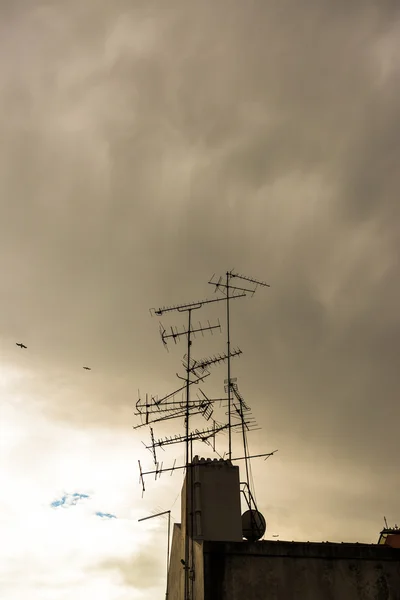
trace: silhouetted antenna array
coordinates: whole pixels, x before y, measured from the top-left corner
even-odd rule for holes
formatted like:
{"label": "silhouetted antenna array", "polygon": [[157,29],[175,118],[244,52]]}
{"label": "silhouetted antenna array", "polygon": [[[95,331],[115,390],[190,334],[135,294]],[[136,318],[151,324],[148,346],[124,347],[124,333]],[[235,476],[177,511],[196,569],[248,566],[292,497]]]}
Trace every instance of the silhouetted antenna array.
{"label": "silhouetted antenna array", "polygon": [[156,451],[156,446],[154,437],[154,433],[152,427],[150,427],[150,430],[151,444],[147,446],[144,444],[145,447],[151,452],[153,459],[154,464],[156,465],[158,464],[157,460]]}
{"label": "silhouetted antenna array", "polygon": [[264,287],[270,287],[270,284],[267,283],[258,279],[250,277],[240,274],[236,273],[233,271],[230,272],[230,277],[239,279],[252,283],[257,286]]}
{"label": "silhouetted antenna array", "polygon": [[160,323],[160,333],[163,344],[167,349],[167,344],[168,340],[172,339],[175,344],[183,337],[187,338],[196,338],[196,334],[201,333],[203,337],[206,332],[213,334],[214,330],[218,330],[221,331],[221,326],[218,320],[218,324],[211,325],[209,321],[207,326],[203,326],[199,322],[199,327],[195,328],[191,326],[190,330],[183,328],[179,331],[177,327],[170,326],[170,333]]}
{"label": "silhouetted antenna array", "polygon": [[[150,309],[151,316],[156,315],[160,316],[166,313],[175,311],[180,312],[184,312],[198,309],[207,304],[221,301],[220,297],[215,299],[208,299],[196,302],[167,306],[162,307],[157,309],[153,308]],[[239,294],[235,297],[240,297],[245,296],[245,294]]]}
{"label": "silhouetted antenna array", "polygon": [[[173,472],[179,470],[185,470],[191,466],[182,465],[176,466],[176,461],[175,459],[172,467],[162,467],[162,468],[158,465],[156,469],[149,471],[142,471],[140,460],[138,460],[139,466],[139,481],[143,487],[144,483],[144,477],[150,475],[156,475],[156,479],[160,477],[162,473],[170,472],[171,477]],[[234,461],[238,461],[247,460],[255,458],[264,458],[265,461],[272,456],[275,455],[278,450],[273,451],[268,453],[264,453],[256,454],[249,456],[244,456],[234,457],[230,460]],[[204,441],[208,440],[201,440]]]}
{"label": "silhouetted antenna array", "polygon": [[227,289],[242,293],[245,296],[249,294],[254,295],[256,288],[247,288],[236,286],[230,285],[232,284],[227,284],[225,278],[221,276],[216,278],[214,274],[208,283],[215,287],[214,292],[221,292],[226,295]]}
{"label": "silhouetted antenna array", "polygon": [[[162,397],[146,395],[145,401],[137,400],[135,414],[142,420],[135,428],[150,426],[150,443],[144,446],[151,452],[155,468],[149,471],[143,471],[139,460],[139,481],[142,487],[142,495],[145,490],[145,476],[154,475],[157,480],[165,471],[171,474],[176,470],[190,468],[193,455],[193,444],[202,442],[208,445],[215,451],[215,442],[217,435],[229,433],[227,461],[244,460],[246,469],[245,496],[250,509],[255,502],[250,485],[249,462],[251,458],[272,456],[275,452],[250,455],[247,442],[247,433],[256,429],[257,424],[248,405],[239,391],[236,379],[231,378],[231,359],[239,356],[243,353],[239,348],[231,349],[230,314],[230,301],[249,296],[253,296],[258,287],[270,287],[263,281],[237,273],[232,270],[226,272],[225,277],[213,278],[208,282],[222,295],[211,299],[150,309],[150,314],[159,316],[174,312],[187,313],[187,325],[179,328],[174,325],[165,326],[160,323],[160,334],[163,345],[168,349],[168,343],[172,341],[176,344],[180,341],[186,340],[187,350],[183,360],[186,377],[176,376],[184,381],[184,385]],[[198,360],[192,356],[192,342],[200,334],[221,332],[221,321],[192,324],[192,313],[209,304],[223,301],[226,303],[227,331],[227,351]],[[225,391],[228,397],[210,398],[200,388],[196,399],[191,399],[190,393],[194,385],[202,384],[210,375],[210,367],[227,364],[227,378],[225,382]],[[185,444],[185,464],[176,466],[176,459],[172,467],[165,467],[157,461],[156,449],[177,444]],[[159,438],[154,437],[152,424],[182,417],[184,424],[184,432]],[[189,528],[186,526],[184,572],[184,600],[189,600],[189,574],[193,572],[193,555],[189,549]],[[232,432],[236,430],[242,432],[244,455],[233,458],[232,453]],[[190,418],[198,414],[207,421],[212,420],[212,426],[202,429],[190,428]],[[221,407],[228,408],[228,423],[215,421],[214,413],[218,402]],[[186,506],[190,506],[190,498],[193,492],[190,485],[186,485]],[[232,284],[234,278],[238,283]],[[185,391],[185,398],[181,397]]]}
{"label": "silhouetted antenna array", "polygon": [[[194,441],[196,440],[203,441],[208,439],[214,436],[218,433],[227,429],[228,425],[214,422],[214,427],[201,430],[195,429],[190,434],[190,441]],[[152,443],[145,448],[152,450],[154,452],[155,447],[163,447],[169,445],[180,443],[186,443],[186,436],[177,434],[178,435],[169,436],[162,438],[156,440],[152,439]]]}
{"label": "silhouetted antenna array", "polygon": [[[133,429],[138,429],[144,427],[153,423],[183,417],[185,416],[186,407],[183,401],[174,401],[161,405],[166,408],[161,408],[160,405],[155,403],[147,405],[143,412],[141,407],[134,414],[142,418],[142,422],[139,424],[133,427]],[[201,415],[208,421],[213,412],[212,404],[213,400],[197,399],[199,400],[190,401],[190,409],[191,415]]]}
{"label": "silhouetted antenna array", "polygon": [[[155,397],[154,403],[158,405],[172,398],[175,398],[175,396],[187,388],[187,383],[184,385],[170,393],[166,395],[161,398]],[[210,372],[205,372],[201,375],[195,375],[195,380],[189,380],[189,386],[196,385],[204,381],[204,379],[210,375]],[[178,379],[182,379],[178,374],[177,375]]]}
{"label": "silhouetted antenna array", "polygon": [[144,478],[141,466],[140,460],[138,460],[139,472],[140,473],[139,478],[139,483],[141,484],[142,488],[142,498],[145,491],[145,485]]}
{"label": "silhouetted antenna array", "polygon": [[225,353],[218,354],[211,357],[206,358],[199,360],[191,359],[190,365],[188,364],[186,354],[183,360],[184,367],[189,369],[193,373],[199,370],[203,371],[207,369],[211,366],[220,364],[227,361],[230,358],[241,356],[242,352],[239,348],[232,350],[229,356]]}
{"label": "silhouetted antenna array", "polygon": [[244,426],[247,431],[255,431],[260,429],[257,424],[256,420],[253,416],[250,407],[246,403],[241,395],[239,391],[236,383],[231,387],[234,395],[233,406],[233,418],[238,418],[243,429]]}
{"label": "silhouetted antenna array", "polygon": [[225,392],[228,392],[229,386],[237,400],[242,403],[244,410],[250,410],[250,409],[246,404],[243,397],[242,396],[239,391],[237,383],[237,378],[231,378],[230,383],[228,379],[225,379],[224,384]]}
{"label": "silhouetted antenna array", "polygon": [[[231,378],[231,338],[230,315],[230,301],[237,294],[249,295],[248,294],[254,295],[258,287],[271,287],[267,283],[258,279],[237,273],[232,269],[226,272],[224,277],[220,276],[217,279],[215,275],[208,282],[215,287],[215,292],[222,292],[226,303],[226,318],[227,340],[227,377],[228,387],[227,391],[228,395],[228,422],[231,426],[232,414],[232,399]],[[240,287],[232,284],[231,280],[235,278],[250,283],[251,287]],[[232,445],[231,430],[229,427],[229,439],[228,458],[232,457]]]}

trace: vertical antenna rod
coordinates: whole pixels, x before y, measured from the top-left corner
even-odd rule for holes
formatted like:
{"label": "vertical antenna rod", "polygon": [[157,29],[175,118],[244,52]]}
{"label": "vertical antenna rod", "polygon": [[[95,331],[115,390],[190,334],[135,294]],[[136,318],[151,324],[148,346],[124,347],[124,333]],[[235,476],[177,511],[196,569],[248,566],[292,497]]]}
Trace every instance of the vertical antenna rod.
{"label": "vertical antenna rod", "polygon": [[248,452],[246,432],[246,426],[244,418],[243,409],[243,402],[241,397],[239,401],[240,407],[240,414],[242,433],[243,444],[244,452],[244,456],[246,475],[246,479],[249,492],[249,510],[251,510],[251,499],[252,497],[250,489],[249,466]]}
{"label": "vertical antenna rod", "polygon": [[191,325],[192,309],[188,309],[188,319],[187,342],[187,358],[188,356],[186,371],[186,400],[185,421],[186,451],[185,458],[185,462],[187,466],[190,462],[189,445],[189,425],[190,403],[190,382],[191,384],[190,375],[191,342]]}
{"label": "vertical antenna rod", "polygon": [[[228,400],[228,422],[229,426],[228,441],[228,459],[231,459],[232,453],[231,421],[232,413],[232,400],[231,377],[230,352],[230,300],[236,297],[242,297],[248,294],[254,295],[258,286],[265,287],[270,287],[270,285],[262,281],[236,273],[232,270],[226,272],[226,278],[225,283],[222,277],[214,281],[214,274],[208,283],[214,286],[216,291],[218,290],[224,294],[226,301],[227,327],[227,368]],[[246,288],[231,284],[230,281],[233,278],[245,281],[253,285]],[[233,295],[230,295],[230,291],[233,291]]]}
{"label": "vertical antenna rod", "polygon": [[185,453],[186,475],[186,505],[185,518],[186,522],[185,527],[185,560],[184,571],[185,575],[184,580],[184,600],[189,600],[189,570],[190,566],[189,547],[189,532],[188,528],[189,524],[189,507],[192,512],[191,502],[192,498],[191,490],[192,484],[192,476],[189,477],[190,450],[189,427],[190,401],[190,371],[191,349],[191,328],[192,308],[188,308],[187,351],[186,386],[186,400],[185,423],[185,428],[186,446]]}
{"label": "vertical antenna rod", "polygon": [[228,453],[228,460],[230,460],[232,456],[231,414],[231,383],[230,350],[230,306],[229,302],[230,300],[229,291],[230,285],[229,287],[230,274],[228,271],[226,274],[226,300],[227,322],[227,365],[228,387]]}
{"label": "vertical antenna rod", "polygon": [[[190,448],[189,427],[190,403],[190,386],[193,382],[190,380],[191,368],[191,337],[195,337],[195,333],[208,330],[212,330],[219,327],[210,326],[207,328],[192,329],[192,324],[191,319],[193,310],[199,309],[206,304],[222,301],[225,298],[213,298],[215,299],[170,306],[165,306],[158,309],[150,309],[151,314],[161,315],[167,312],[177,311],[180,312],[188,312],[188,328],[186,332],[180,332],[172,330],[171,334],[167,334],[163,328],[161,330],[161,336],[164,344],[168,338],[172,337],[175,341],[186,334],[188,348],[187,353],[186,382],[185,432],[186,444],[185,460],[186,470],[186,513],[185,517],[186,525],[185,543],[184,578],[184,600],[190,600],[190,577],[193,576],[193,558],[190,554],[189,525],[190,522],[188,513],[192,494],[191,488],[192,484],[189,474],[190,464]],[[235,297],[241,297],[246,295],[238,293]]]}

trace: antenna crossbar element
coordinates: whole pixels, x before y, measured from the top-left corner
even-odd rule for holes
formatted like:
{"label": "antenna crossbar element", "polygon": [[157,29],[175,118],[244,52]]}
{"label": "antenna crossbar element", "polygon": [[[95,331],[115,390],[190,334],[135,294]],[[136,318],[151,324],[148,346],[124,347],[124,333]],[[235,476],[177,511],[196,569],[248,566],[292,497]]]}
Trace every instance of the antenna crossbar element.
{"label": "antenna crossbar element", "polygon": [[229,384],[228,380],[225,380],[225,390],[227,393],[229,386],[232,391],[234,395],[239,402],[243,409],[243,410],[248,411],[250,410],[250,407],[245,403],[244,399],[240,393],[238,387],[237,382],[236,384],[237,379],[235,378],[236,379],[231,379],[230,384]]}
{"label": "antenna crossbar element", "polygon": [[[224,300],[223,298],[216,298],[212,299],[208,299],[196,302],[189,303],[185,304],[166,306],[156,309],[151,307],[150,311],[151,315],[156,315],[160,316],[165,313],[174,311],[181,312],[196,310],[207,304],[218,302]],[[234,297],[240,297],[246,294],[241,294]]]}
{"label": "antenna crossbar element", "polygon": [[[178,443],[186,443],[189,437],[189,441],[204,441],[204,440],[214,436],[220,432],[228,429],[229,425],[215,422],[214,427],[203,430],[199,430],[197,429],[191,432],[189,436],[183,435],[179,435],[169,436],[155,440],[149,445],[144,447],[152,452],[153,447],[161,447]],[[233,429],[242,425],[242,423],[238,423],[230,425]]]}
{"label": "antenna crossbar element", "polygon": [[[160,399],[155,400],[155,405],[159,405],[165,401],[175,397],[179,392],[181,392],[187,388],[187,383],[184,383],[186,384],[182,386],[176,390],[168,394]],[[211,374],[207,372],[205,372],[202,376],[196,375],[196,379],[189,382],[189,385],[195,385],[199,383],[205,381],[203,380]]]}
{"label": "antenna crossbar element", "polygon": [[[136,404],[136,412],[134,412],[134,416],[143,416],[147,413],[150,417],[151,414],[157,414],[157,415],[171,411],[178,410],[186,407],[186,403],[182,400],[175,400],[165,401],[161,406],[158,400],[153,400],[153,402],[148,404],[142,404],[139,400]],[[199,400],[190,401],[190,407],[197,407],[203,399],[197,399]]]}
{"label": "antenna crossbar element", "polygon": [[240,457],[235,457],[231,458],[232,461],[237,460],[247,460],[255,458],[264,457],[265,460],[274,455],[278,450],[276,450],[269,453],[263,453],[255,455],[246,456]]}
{"label": "antenna crossbar element", "polygon": [[144,474],[142,470],[140,460],[138,460],[139,470],[140,475],[139,476],[139,483],[141,483],[142,487],[142,498],[145,491]]}
{"label": "antenna crossbar element", "polygon": [[203,404],[203,408],[202,415],[208,422],[209,420],[213,414],[213,409],[211,401],[204,401]]}
{"label": "antenna crossbar element", "polygon": [[227,353],[220,354],[210,357],[199,360],[191,359],[189,366],[187,360],[187,356],[184,357],[183,362],[184,367],[189,369],[192,373],[198,370],[204,370],[211,366],[225,362],[229,358],[240,356],[243,352],[238,348],[230,352],[229,357]]}
{"label": "antenna crossbar element", "polygon": [[157,458],[156,456],[154,434],[152,427],[150,427],[150,432],[152,444],[150,448],[147,449],[149,449],[151,448],[153,455],[154,464],[157,465]]}
{"label": "antenna crossbar element", "polygon": [[[211,428],[204,430],[195,430],[189,434],[189,440],[192,441],[206,439],[209,437],[211,437],[227,428],[227,425],[220,424],[215,428]],[[187,443],[187,435],[174,435],[176,436],[171,436],[152,441],[152,445],[146,446],[147,449],[152,449],[153,445],[157,447],[162,447],[168,445],[179,443]]]}
{"label": "antenna crossbar element", "polygon": [[236,273],[233,271],[230,272],[230,277],[233,278],[237,278],[242,280],[247,281],[261,287],[270,287],[270,285],[263,281],[250,277],[240,274]]}
{"label": "antenna crossbar element", "polygon": [[[219,280],[214,280],[215,275],[208,281],[209,284],[214,286],[215,288],[214,292],[220,291],[226,295],[228,289],[236,292],[240,292],[246,295],[249,293],[253,296],[255,292],[255,288],[247,288],[236,286],[226,284],[222,276],[217,279]],[[231,295],[230,299],[233,297]]]}
{"label": "antenna crossbar element", "polygon": [[[146,413],[146,421],[132,427],[134,430],[147,426],[152,423],[185,417],[186,406],[181,403],[176,403],[175,408],[169,408],[161,409],[156,405],[155,410],[152,410]],[[191,416],[197,415],[201,415],[208,421],[213,413],[212,400],[198,399],[200,400],[190,401],[189,408]],[[135,413],[138,414],[142,417],[142,413]]]}
{"label": "antenna crossbar element", "polygon": [[[170,402],[168,407],[164,408],[159,408],[159,404],[148,408],[147,414],[149,418],[154,415],[159,416],[161,419],[175,413],[185,409],[181,402]],[[189,405],[190,409],[198,409],[203,407],[204,401],[198,400],[190,401]],[[140,412],[135,412],[135,416],[142,416],[146,413]],[[148,421],[142,425],[148,425],[151,421]],[[214,400],[210,400],[209,403],[214,402]]]}
{"label": "antenna crossbar element", "polygon": [[200,322],[198,328],[191,327],[190,330],[184,328],[180,331],[175,327],[170,326],[170,334],[160,323],[160,333],[163,344],[167,347],[167,341],[172,338],[175,344],[183,337],[187,338],[190,336],[194,338],[196,337],[196,333],[200,333],[204,336],[204,332],[209,332],[212,334],[215,329],[221,330],[221,325],[218,319],[218,323],[212,326],[209,321],[207,326],[202,326]]}
{"label": "antenna crossbar element", "polygon": [[[155,401],[153,404],[145,405],[137,403],[136,406],[136,411],[133,415],[142,417],[145,416],[157,415],[163,416],[163,413],[167,413],[177,411],[186,408],[186,404],[183,400],[175,401],[167,401],[160,405],[160,403]],[[226,401],[226,398],[217,398],[209,399],[206,395],[200,388],[199,392],[203,395],[195,400],[191,400],[189,403],[189,408],[194,409],[198,409],[203,408],[205,403],[209,404]],[[150,424],[146,422],[144,425]]]}
{"label": "antenna crossbar element", "polygon": [[[162,471],[159,469],[153,470],[151,471],[141,472],[141,476],[154,475],[154,474],[158,475],[161,472],[171,472],[171,474],[176,470],[178,470],[196,467],[207,466],[208,462],[202,463],[197,463],[193,464],[176,466],[175,461],[173,467],[162,468]],[[278,450],[268,453],[264,453],[243,457],[245,456],[239,457],[233,457],[227,460],[230,461],[249,460],[247,459],[259,458],[263,457],[266,461],[270,457],[274,455]]]}

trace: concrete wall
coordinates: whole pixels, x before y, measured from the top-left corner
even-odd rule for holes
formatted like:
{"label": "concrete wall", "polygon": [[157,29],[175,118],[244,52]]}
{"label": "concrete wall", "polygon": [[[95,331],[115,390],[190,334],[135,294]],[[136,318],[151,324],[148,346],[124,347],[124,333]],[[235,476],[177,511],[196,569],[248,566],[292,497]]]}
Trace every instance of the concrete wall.
{"label": "concrete wall", "polygon": [[280,542],[232,543],[204,542],[204,600],[400,600],[400,550],[377,545]]}
{"label": "concrete wall", "polygon": [[184,582],[184,575],[183,566],[180,561],[184,556],[181,526],[180,524],[174,524],[172,540],[168,573],[168,600],[183,600]]}
{"label": "concrete wall", "polygon": [[204,600],[204,570],[203,547],[203,542],[196,542],[195,540],[193,549],[194,563],[194,578],[192,594],[192,600]]}
{"label": "concrete wall", "polygon": [[[183,600],[184,594],[184,569],[180,559],[184,557],[184,541],[180,524],[174,524],[173,535],[171,547],[170,561],[168,573],[168,600]],[[204,577],[203,542],[199,542],[193,541],[194,578],[192,583],[190,592],[192,600],[204,600]]]}

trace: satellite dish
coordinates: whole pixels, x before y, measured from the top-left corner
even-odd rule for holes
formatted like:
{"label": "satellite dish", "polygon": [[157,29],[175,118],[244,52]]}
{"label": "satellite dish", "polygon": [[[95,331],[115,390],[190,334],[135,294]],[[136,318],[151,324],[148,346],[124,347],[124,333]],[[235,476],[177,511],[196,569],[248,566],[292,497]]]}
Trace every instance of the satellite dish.
{"label": "satellite dish", "polygon": [[262,538],[265,533],[266,529],[266,523],[265,519],[261,513],[256,510],[247,510],[242,516],[242,529],[243,537],[249,541],[253,542],[258,540]]}

